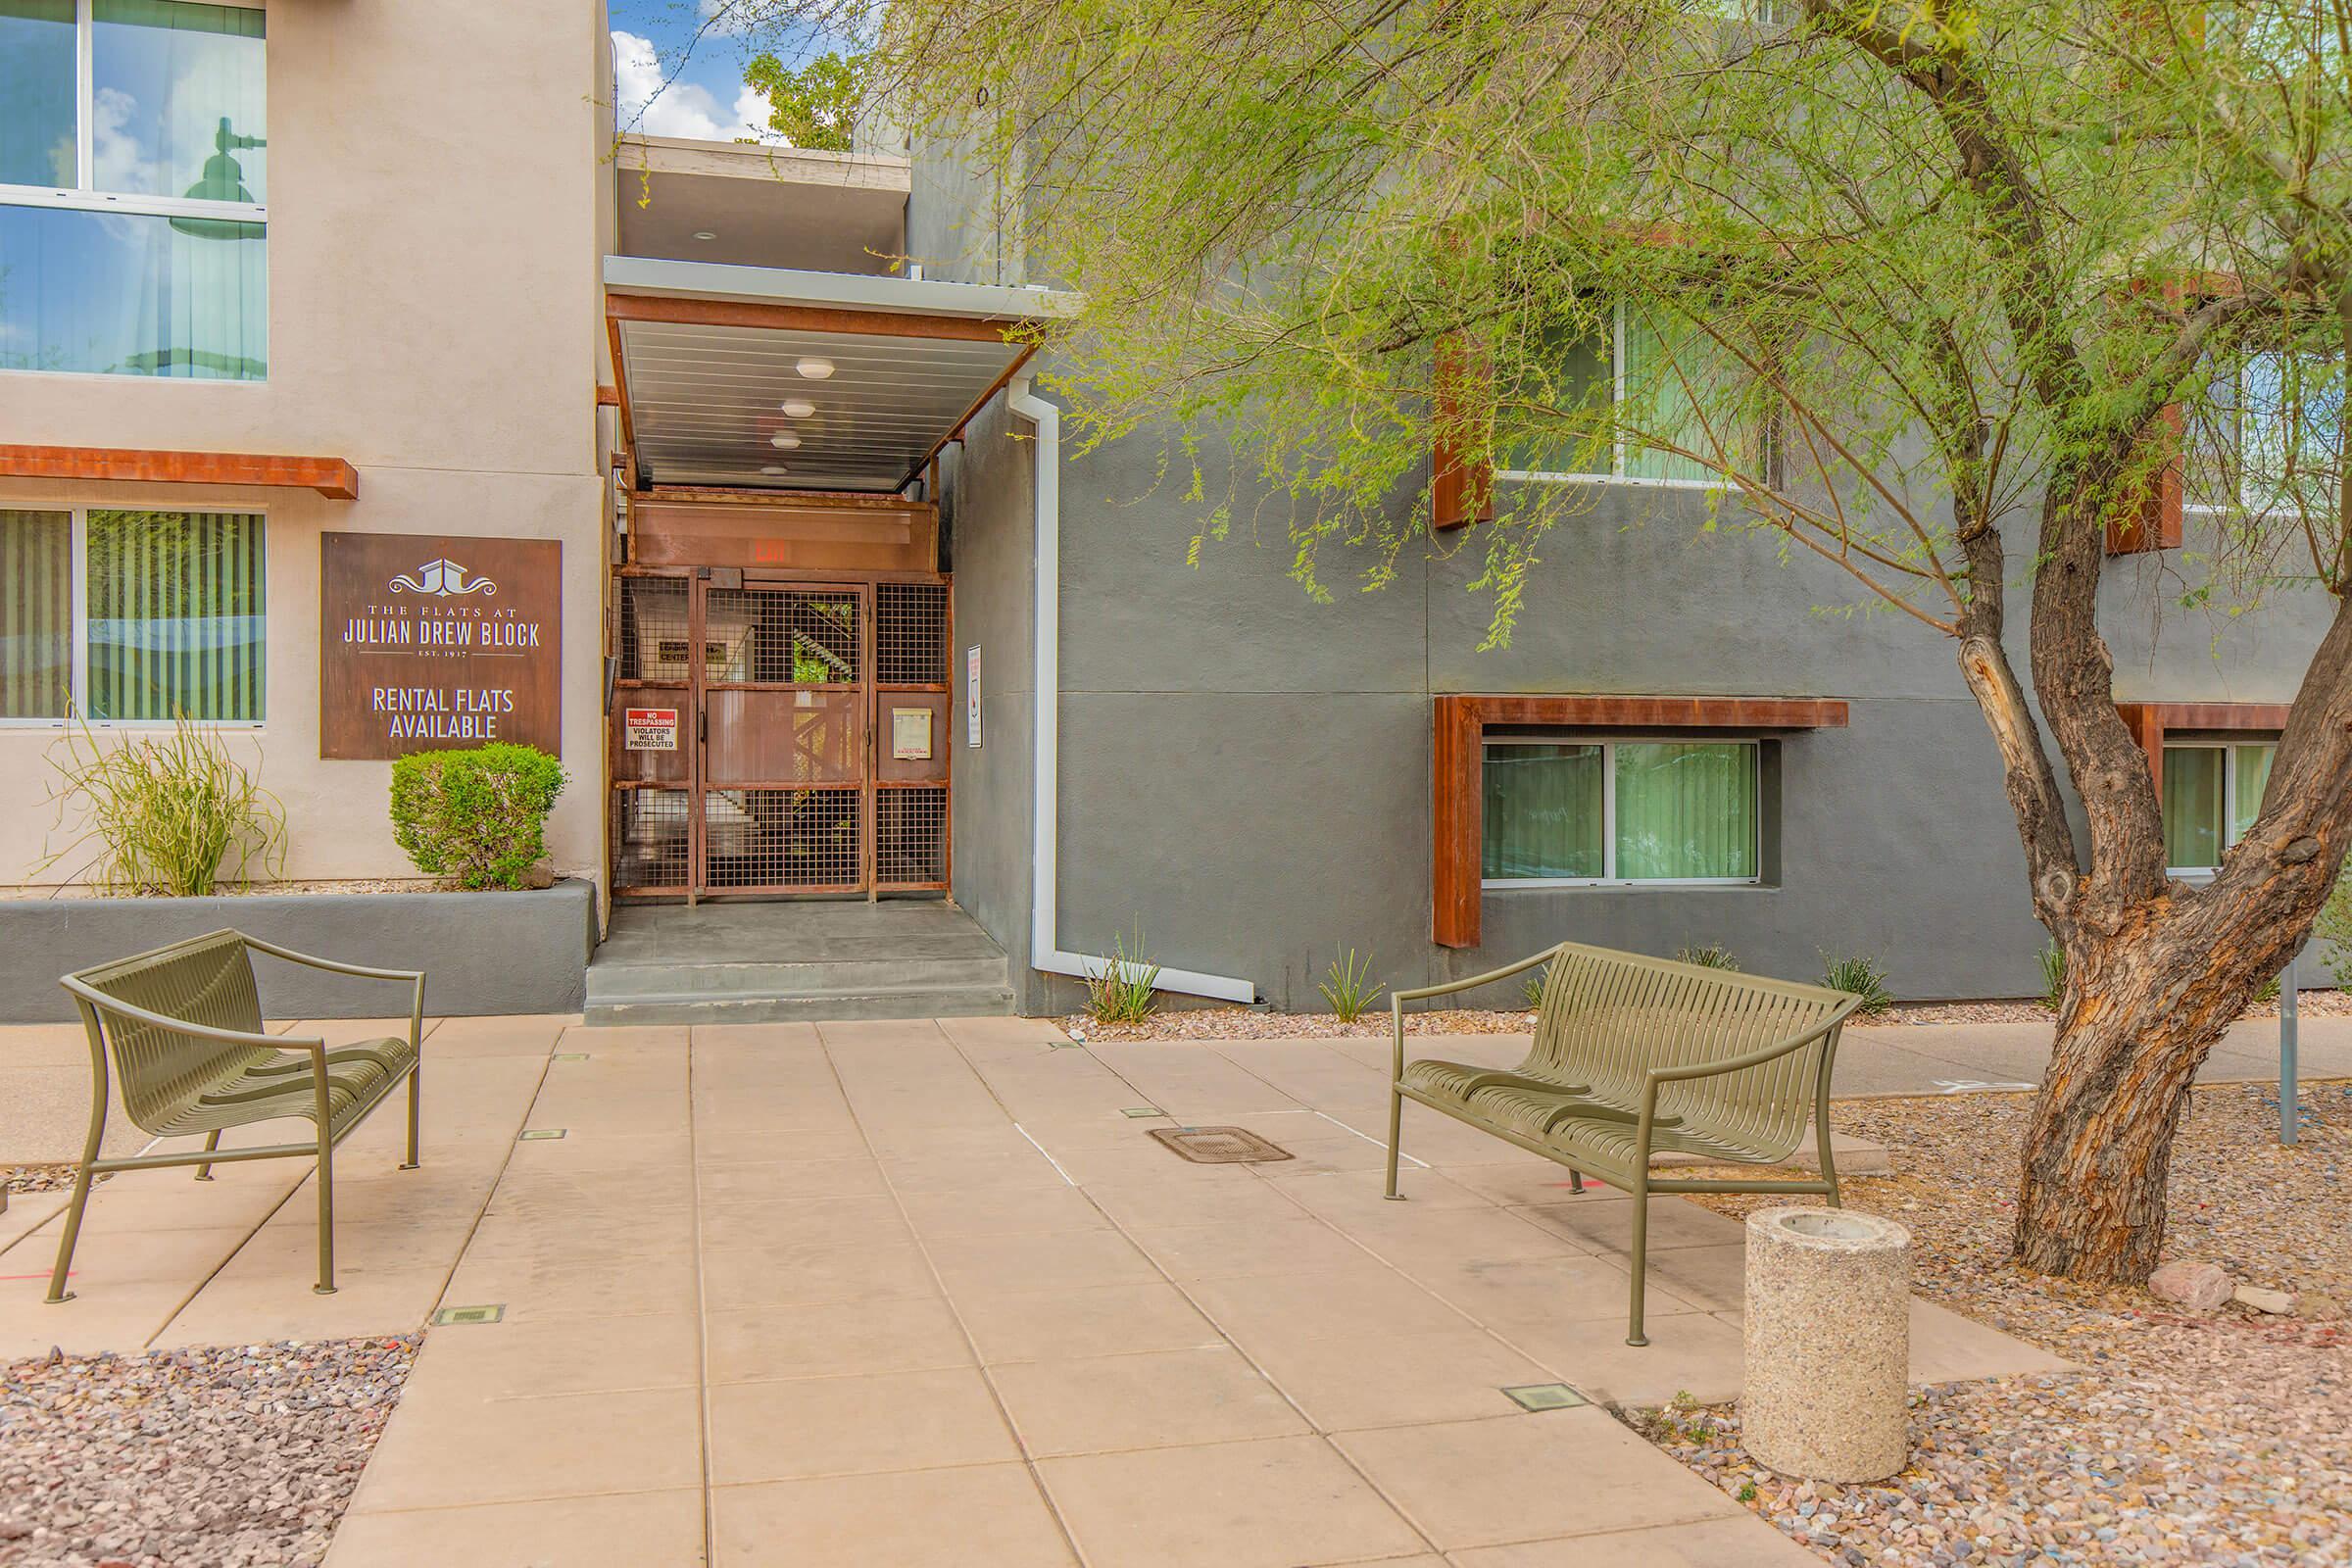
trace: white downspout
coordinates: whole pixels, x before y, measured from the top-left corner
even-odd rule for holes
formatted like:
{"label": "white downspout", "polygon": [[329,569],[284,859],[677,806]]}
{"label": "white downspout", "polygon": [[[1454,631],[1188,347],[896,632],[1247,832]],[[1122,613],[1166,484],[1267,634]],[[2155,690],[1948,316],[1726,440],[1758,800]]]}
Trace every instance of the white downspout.
{"label": "white downspout", "polygon": [[[1058,406],[1034,395],[1029,376],[1011,381],[1006,404],[1012,413],[1035,423],[1035,602],[1033,868],[1031,965],[1040,971],[1081,978],[1100,976],[1111,967],[1108,957],[1064,952],[1057,943],[1058,596]],[[1156,989],[1246,1004],[1258,1000],[1251,981],[1163,966],[1157,974]]]}

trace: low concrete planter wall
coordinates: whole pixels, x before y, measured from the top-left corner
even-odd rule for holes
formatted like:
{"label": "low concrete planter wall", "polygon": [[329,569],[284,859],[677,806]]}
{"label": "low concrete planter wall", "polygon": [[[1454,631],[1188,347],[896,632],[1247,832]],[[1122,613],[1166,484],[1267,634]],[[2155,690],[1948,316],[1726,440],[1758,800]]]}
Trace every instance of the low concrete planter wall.
{"label": "low concrete planter wall", "polygon": [[[585,964],[595,940],[595,893],[588,882],[566,879],[546,890],[457,893],[250,894],[231,897],[24,900],[0,900],[0,1022],[65,1021],[78,1016],[57,977],[103,961],[215,930],[232,928],[299,951],[369,965],[426,970],[428,1015],[577,1012],[583,1008]],[[272,1018],[385,1016],[408,1010],[398,985],[322,973],[257,955],[255,960],[266,1012]]]}

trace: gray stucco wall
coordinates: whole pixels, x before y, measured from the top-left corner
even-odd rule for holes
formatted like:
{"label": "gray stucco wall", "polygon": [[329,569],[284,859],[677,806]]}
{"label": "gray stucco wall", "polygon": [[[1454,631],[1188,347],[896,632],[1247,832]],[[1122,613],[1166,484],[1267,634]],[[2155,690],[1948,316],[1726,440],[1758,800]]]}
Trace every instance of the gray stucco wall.
{"label": "gray stucco wall", "polygon": [[[1010,415],[1001,395],[974,420],[950,481],[954,493],[950,544],[955,570],[955,694],[953,702],[953,894],[1010,957],[1017,1004],[1028,1009],[1040,985],[1029,968],[1033,731],[1034,447],[1030,427]],[[977,645],[982,658],[982,746],[969,747],[963,686],[965,650]]]}
{"label": "gray stucco wall", "polygon": [[[1719,941],[1755,972],[1812,978],[1826,955],[1872,954],[1905,998],[2015,996],[2038,991],[2040,947],[1993,746],[1941,635],[1881,608],[1835,569],[1804,555],[1784,561],[1773,537],[1702,529],[1706,502],[1695,492],[1604,485],[1546,540],[1511,645],[1481,653],[1492,604],[1469,587],[1484,565],[1474,530],[1409,553],[1385,590],[1360,594],[1344,548],[1324,560],[1335,602],[1318,605],[1286,575],[1293,549],[1278,520],[1185,558],[1200,513],[1159,476],[1160,444],[1145,438],[1067,462],[1062,475],[1060,946],[1091,953],[1137,929],[1159,962],[1249,979],[1279,1007],[1320,1007],[1315,983],[1339,949],[1365,951],[1392,987],[1480,971],[1565,937],[1654,953]],[[1773,737],[1780,790],[1765,887],[1489,890],[1480,949],[1457,952],[1431,943],[1431,698],[1446,691],[1831,696],[1850,703],[1850,727]],[[959,616],[987,625],[990,746],[978,764],[957,754],[957,892],[1017,958],[1025,954],[1027,777],[996,749],[1008,739],[997,703],[1026,717],[1028,673],[1005,641],[1025,636],[1029,448],[993,410],[967,449],[957,545]],[[2251,616],[2179,608],[2214,549],[2193,522],[2188,550],[2114,563],[2103,597],[2121,699],[2285,701],[2325,622],[2318,596],[2286,589]],[[1075,985],[1028,973],[1018,999],[1029,1012],[1074,1006]],[[2028,569],[2013,568],[2013,633],[2022,669]]]}
{"label": "gray stucco wall", "polygon": [[[425,970],[427,1013],[439,1016],[576,1012],[583,1006],[585,963],[595,941],[594,888],[585,881],[566,879],[544,891],[297,895],[261,893],[208,898],[73,899],[0,902],[0,1022],[60,1021],[77,1017],[72,998],[57,984],[58,976],[194,936],[230,928],[307,954],[373,967]],[[274,1019],[405,1016],[411,1003],[407,984],[335,975],[256,954],[254,961],[266,1015]]]}

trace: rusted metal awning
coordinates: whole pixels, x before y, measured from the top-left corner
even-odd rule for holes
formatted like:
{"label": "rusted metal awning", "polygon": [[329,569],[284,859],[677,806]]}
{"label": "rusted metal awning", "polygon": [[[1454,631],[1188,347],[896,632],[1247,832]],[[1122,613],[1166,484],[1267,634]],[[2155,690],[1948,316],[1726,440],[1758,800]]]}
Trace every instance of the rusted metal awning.
{"label": "rusted metal awning", "polygon": [[341,458],[81,447],[0,445],[0,477],[136,482],[243,487],[306,488],[333,500],[356,500],[360,476],[351,462]]}

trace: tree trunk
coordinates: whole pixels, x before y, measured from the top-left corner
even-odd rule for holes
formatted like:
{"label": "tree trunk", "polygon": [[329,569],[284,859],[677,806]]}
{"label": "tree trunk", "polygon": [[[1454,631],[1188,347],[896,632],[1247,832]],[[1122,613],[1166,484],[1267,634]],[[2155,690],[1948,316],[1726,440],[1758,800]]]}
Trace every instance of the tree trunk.
{"label": "tree trunk", "polygon": [[2035,1103],[2026,1139],[2014,1254],[2030,1270],[2093,1283],[2141,1283],[2160,1260],[2165,1234],[2170,1155],[2193,1079],[2216,1041],[2292,948],[2268,921],[2248,932],[2251,942],[2212,938],[2205,919],[2136,921],[2111,936],[2069,943],[2068,975],[2051,1064]]}

